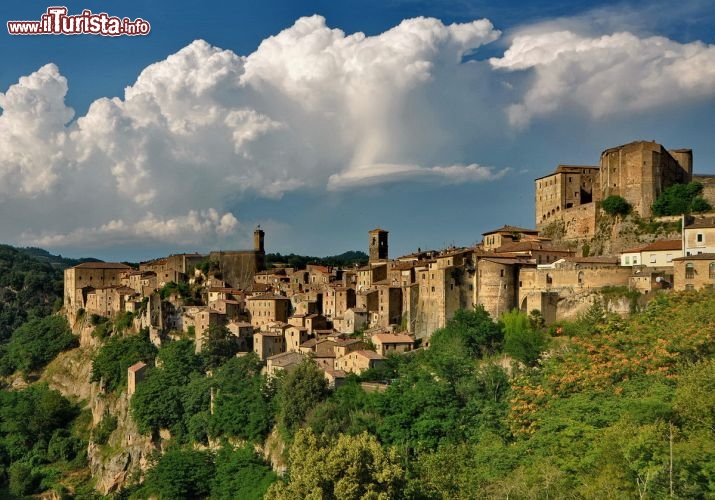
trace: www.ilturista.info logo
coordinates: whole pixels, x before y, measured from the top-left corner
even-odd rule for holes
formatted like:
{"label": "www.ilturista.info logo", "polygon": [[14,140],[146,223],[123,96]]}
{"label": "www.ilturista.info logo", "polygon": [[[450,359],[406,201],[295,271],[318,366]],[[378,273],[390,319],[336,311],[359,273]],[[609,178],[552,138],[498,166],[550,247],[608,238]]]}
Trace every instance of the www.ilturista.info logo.
{"label": "www.ilturista.info logo", "polygon": [[7,21],[8,33],[12,35],[54,35],[64,34],[68,35],[83,34],[89,34],[106,36],[137,35],[147,35],[151,28],[150,23],[140,18],[133,21],[126,17],[121,19],[115,16],[109,16],[105,13],[95,14],[88,10],[84,10],[78,15],[67,15],[67,7],[48,7],[46,14],[41,15],[41,21]]}

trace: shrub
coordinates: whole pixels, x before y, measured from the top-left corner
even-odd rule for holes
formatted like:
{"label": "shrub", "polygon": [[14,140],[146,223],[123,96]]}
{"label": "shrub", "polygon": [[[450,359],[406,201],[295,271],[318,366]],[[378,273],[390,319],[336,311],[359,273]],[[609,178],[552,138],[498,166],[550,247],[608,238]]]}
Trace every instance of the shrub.
{"label": "shrub", "polygon": [[626,215],[630,212],[632,208],[630,204],[622,197],[617,195],[611,195],[603,200],[601,203],[601,208],[607,213],[612,216],[619,215]]}

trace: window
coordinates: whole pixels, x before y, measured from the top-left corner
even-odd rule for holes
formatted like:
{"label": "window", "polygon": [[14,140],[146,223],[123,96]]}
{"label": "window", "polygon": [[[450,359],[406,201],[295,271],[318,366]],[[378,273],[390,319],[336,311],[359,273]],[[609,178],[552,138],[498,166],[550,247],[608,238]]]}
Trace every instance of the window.
{"label": "window", "polygon": [[709,265],[709,278],[711,279],[715,279],[715,262],[711,262]]}
{"label": "window", "polygon": [[696,237],[696,241],[699,243],[702,243],[703,241],[703,233],[697,233]]}
{"label": "window", "polygon": [[546,275],[546,284],[549,285],[553,283],[553,278],[551,274],[550,273]]}
{"label": "window", "polygon": [[625,265],[630,265],[630,256],[626,256],[625,259]]}
{"label": "window", "polygon": [[666,261],[667,263],[671,263],[673,259],[673,255],[671,254],[666,254]]}
{"label": "window", "polygon": [[694,265],[691,263],[687,263],[685,269],[685,278],[688,279],[693,279],[694,277]]}
{"label": "window", "polygon": [[656,258],[657,258],[656,254],[650,254],[650,263],[656,263]]}
{"label": "window", "polygon": [[633,265],[637,265],[638,263],[638,257],[634,256],[633,259]]}
{"label": "window", "polygon": [[500,277],[504,277],[504,271],[502,268],[500,271]]}

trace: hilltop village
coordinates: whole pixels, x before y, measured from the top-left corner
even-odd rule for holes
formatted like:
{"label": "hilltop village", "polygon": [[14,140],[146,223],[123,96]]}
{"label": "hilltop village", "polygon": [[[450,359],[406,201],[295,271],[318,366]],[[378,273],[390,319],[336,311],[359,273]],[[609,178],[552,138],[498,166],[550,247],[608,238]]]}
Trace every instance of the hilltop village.
{"label": "hilltop village", "polygon": [[[480,244],[469,247],[424,250],[390,259],[388,231],[379,227],[368,232],[369,262],[364,267],[341,269],[312,264],[303,269],[284,267],[265,268],[264,230],[255,229],[253,250],[212,252],[208,255],[180,254],[141,263],[137,269],[121,263],[86,262],[64,271],[64,312],[77,332],[93,317],[129,317],[136,328],[147,328],[154,343],[188,335],[194,338],[198,352],[218,328],[234,337],[241,352],[255,352],[266,364],[269,375],[297,364],[307,356],[313,357],[333,385],[350,372],[359,373],[380,363],[388,354],[404,352],[428,343],[431,333],[444,326],[457,310],[481,305],[494,319],[515,307],[530,314],[536,310],[547,324],[573,315],[587,307],[604,287],[617,287],[644,295],[660,289],[698,289],[715,285],[715,214],[652,218],[651,205],[667,187],[696,180],[703,185],[703,197],[715,202],[715,177],[692,175],[693,155],[688,149],[668,150],[654,142],[639,141],[603,151],[598,166],[559,165],[553,173],[535,180],[535,229],[506,225],[483,233]],[[615,219],[603,212],[600,202],[613,195],[625,198],[638,218],[676,227],[676,231],[645,234],[636,246],[612,244],[609,251],[594,253],[594,242]],[[141,378],[143,363],[130,368],[130,385]]]}

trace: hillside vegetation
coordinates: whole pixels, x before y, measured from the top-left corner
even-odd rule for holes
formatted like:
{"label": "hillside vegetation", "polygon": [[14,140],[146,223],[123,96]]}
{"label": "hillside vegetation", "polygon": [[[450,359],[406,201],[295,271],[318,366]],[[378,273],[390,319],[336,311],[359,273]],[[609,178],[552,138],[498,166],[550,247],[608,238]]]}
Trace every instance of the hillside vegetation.
{"label": "hillside vegetation", "polygon": [[[130,333],[110,322],[95,353],[91,378],[105,388],[102,398],[112,399],[126,390],[126,368],[141,359],[150,366],[131,400],[131,414],[141,432],[151,436],[163,451],[150,457],[146,474],[132,474],[117,498],[368,499],[577,498],[715,498],[715,290],[658,294],[642,311],[626,319],[608,314],[598,302],[579,320],[545,327],[539,315],[511,311],[495,322],[482,308],[460,311],[430,338],[430,348],[388,358],[385,364],[358,377],[351,375],[339,389],[329,390],[322,372],[310,359],[291,372],[270,380],[262,374],[260,361],[252,354],[236,358],[228,337],[218,330],[210,335],[203,352],[196,354],[192,338],[166,342],[158,350],[148,340],[147,332]],[[63,498],[97,498],[86,456],[89,442],[105,457],[117,455],[123,424],[108,414],[93,429],[83,402],[71,402],[44,384],[32,383],[23,390],[0,390],[0,497],[13,499],[52,490]],[[56,353],[73,346],[62,317],[44,316],[15,327],[3,350],[4,368],[35,375]],[[387,383],[382,391],[365,391],[361,382]],[[270,453],[270,462],[287,473],[280,477],[257,449]]]}

